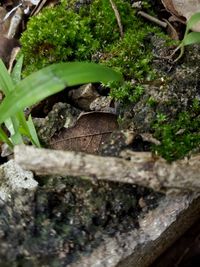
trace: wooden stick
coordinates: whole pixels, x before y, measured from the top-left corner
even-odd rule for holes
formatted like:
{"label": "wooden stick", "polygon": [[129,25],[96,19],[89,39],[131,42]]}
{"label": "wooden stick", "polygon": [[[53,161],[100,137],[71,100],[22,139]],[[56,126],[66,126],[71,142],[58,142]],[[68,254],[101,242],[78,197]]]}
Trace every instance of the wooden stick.
{"label": "wooden stick", "polygon": [[200,192],[200,175],[199,171],[200,155],[194,157],[189,160],[179,160],[169,165],[163,158],[156,158],[152,157],[151,153],[145,152],[132,152],[128,160],[122,158],[110,157],[103,157],[79,152],[69,151],[63,151],[35,148],[31,146],[16,146],[14,150],[15,161],[24,168],[33,171],[38,174],[43,175],[79,176],[84,177],[91,180],[95,179],[100,180],[106,180],[116,182],[136,184],[143,186],[150,187],[156,190],[160,190],[174,188],[187,191],[190,190]]}
{"label": "wooden stick", "polygon": [[166,22],[160,20],[155,17],[152,16],[142,11],[139,11],[138,14],[152,22],[164,28],[166,28],[168,26]]}

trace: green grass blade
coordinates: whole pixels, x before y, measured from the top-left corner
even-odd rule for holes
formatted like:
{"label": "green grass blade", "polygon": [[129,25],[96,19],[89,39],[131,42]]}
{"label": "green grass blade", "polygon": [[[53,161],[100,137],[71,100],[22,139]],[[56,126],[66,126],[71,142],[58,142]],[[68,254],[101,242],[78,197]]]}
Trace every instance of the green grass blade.
{"label": "green grass blade", "polygon": [[12,142],[13,145],[23,144],[23,139],[21,134],[19,131],[14,134],[15,135],[10,136],[10,138]]}
{"label": "green grass blade", "polygon": [[7,95],[13,90],[14,90],[14,85],[10,76],[2,60],[0,58],[0,90],[3,91],[4,94]]}
{"label": "green grass blade", "polygon": [[33,123],[31,115],[29,117],[27,122],[25,116],[23,112],[19,112],[17,115],[18,117],[19,122],[20,120],[20,125],[19,132],[23,135],[29,138],[33,145],[36,145],[37,147],[41,147],[38,137],[36,132],[35,127]]}
{"label": "green grass blade", "polygon": [[8,145],[12,148],[13,148],[13,144],[12,143],[9,139],[6,134],[0,126],[0,140]]}
{"label": "green grass blade", "polygon": [[26,119],[24,113],[21,111],[17,113],[17,117],[19,122],[19,126],[20,126],[19,130],[22,134],[27,136],[28,138],[29,136],[29,130],[28,128]]}
{"label": "green grass blade", "polygon": [[17,118],[16,117],[13,117],[9,118],[4,122],[6,126],[10,133],[10,138],[12,141],[14,145],[21,144],[23,143],[23,140],[21,135],[19,131],[19,122]]}
{"label": "green grass blade", "polygon": [[21,75],[23,63],[23,57],[24,59],[23,54],[17,61],[17,62],[14,67],[11,73],[11,77],[13,81],[14,84],[16,84],[21,81]]}
{"label": "green grass blade", "polygon": [[198,43],[200,43],[200,32],[191,32],[184,38],[183,42],[184,46],[193,44]]}
{"label": "green grass blade", "polygon": [[107,67],[93,63],[77,62],[73,62],[71,63],[64,63],[54,64],[41,70],[37,72],[32,74],[17,84],[14,91],[12,91],[9,95],[5,97],[0,106],[0,124],[7,119],[26,107],[30,106],[44,99],[45,98],[62,90],[68,86],[78,85],[91,82],[101,82],[106,83],[110,81],[123,81],[122,75],[114,71]]}
{"label": "green grass blade", "polygon": [[[4,64],[2,60],[0,58],[0,88],[7,97],[14,89],[14,84]],[[5,120],[5,124],[9,131],[11,135],[11,140],[14,141],[14,144],[20,144],[22,141],[22,137],[19,132],[18,130],[19,126],[19,123],[17,119],[14,115],[12,116],[11,116],[10,120]],[[7,119],[9,118],[8,116]]]}
{"label": "green grass blade", "polygon": [[35,127],[33,122],[32,119],[31,115],[30,114],[27,122],[28,130],[29,128],[30,138],[31,142],[38,147],[41,147],[41,145],[39,141]]}

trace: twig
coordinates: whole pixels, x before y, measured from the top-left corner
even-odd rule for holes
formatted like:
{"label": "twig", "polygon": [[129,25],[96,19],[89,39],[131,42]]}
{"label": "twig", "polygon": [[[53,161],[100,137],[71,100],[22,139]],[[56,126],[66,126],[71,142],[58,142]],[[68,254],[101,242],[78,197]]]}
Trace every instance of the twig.
{"label": "twig", "polygon": [[10,59],[9,64],[8,72],[11,73],[13,67],[14,61],[15,61],[17,56],[20,51],[20,47],[14,47],[16,48],[12,48],[14,49],[12,50]]}
{"label": "twig", "polygon": [[109,0],[112,8],[114,12],[118,25],[121,37],[122,39],[124,34],[123,31],[123,27],[121,21],[120,15],[116,5],[115,4],[113,0]]}
{"label": "twig", "polygon": [[152,22],[153,22],[158,25],[164,28],[166,28],[168,26],[167,23],[160,20],[142,11],[139,11],[138,14]]}
{"label": "twig", "polygon": [[163,158],[153,158],[151,153],[143,152],[133,152],[129,155],[130,161],[122,158],[110,157],[103,157],[79,152],[69,151],[62,151],[46,149],[42,149],[26,146],[16,146],[14,150],[16,162],[26,169],[31,170],[41,175],[50,175],[55,174],[65,176],[80,176],[85,177],[88,179],[107,180],[116,182],[136,184],[143,186],[150,187],[156,190],[174,188],[186,191],[189,190],[200,192],[200,175],[199,171],[200,155],[194,157],[189,160],[179,160],[169,165]]}
{"label": "twig", "polygon": [[38,14],[43,7],[47,1],[48,0],[42,0],[39,2],[38,3],[32,11],[30,15],[30,16],[34,16]]}

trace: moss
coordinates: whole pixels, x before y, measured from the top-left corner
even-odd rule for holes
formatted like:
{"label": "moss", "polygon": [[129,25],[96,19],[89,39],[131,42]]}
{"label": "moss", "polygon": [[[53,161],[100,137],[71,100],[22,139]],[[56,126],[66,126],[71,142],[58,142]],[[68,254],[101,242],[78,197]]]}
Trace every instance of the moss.
{"label": "moss", "polygon": [[[91,5],[89,7],[80,9],[79,14],[83,17],[88,20],[88,26],[90,27],[92,34],[95,39],[99,41],[100,47],[101,49],[112,43],[120,39],[120,34],[119,29],[116,18],[110,3],[108,0],[93,0]],[[124,31],[128,29],[132,26],[135,19],[135,12],[133,8],[131,8],[129,1],[125,0],[114,0],[115,3],[119,12]]]}
{"label": "moss", "polygon": [[152,79],[155,75],[150,65],[152,58],[151,47],[146,39],[151,32],[156,32],[156,28],[148,26],[144,27],[141,22],[138,21],[136,26],[132,29],[129,30],[125,33],[124,38],[116,42],[112,45],[106,48],[106,52],[104,54],[104,58],[99,61],[122,72],[126,79],[138,79],[136,80]]}
{"label": "moss", "polygon": [[195,101],[193,112],[184,112],[180,113],[176,119],[169,123],[167,123],[167,116],[163,114],[158,114],[157,119],[152,128],[154,129],[154,135],[157,139],[161,141],[161,144],[153,147],[153,150],[163,157],[168,161],[171,162],[175,160],[180,159],[187,155],[190,151],[196,149],[200,144],[200,131],[199,133],[200,125],[200,116],[198,115],[200,108],[199,101],[198,103],[198,108],[196,100]]}
{"label": "moss", "polygon": [[[91,60],[105,64],[122,72],[128,80],[135,79],[139,80],[148,79],[153,78],[153,73],[151,69],[150,64],[152,57],[151,52],[151,48],[147,39],[150,33],[161,31],[154,27],[150,26],[141,19],[137,17],[128,0],[114,0],[119,11],[124,31],[124,38],[120,38],[120,33],[116,18],[112,8],[108,0],[93,0],[91,4],[81,4],[77,11],[77,1],[73,0],[67,2],[66,8],[66,1],[61,1],[61,4],[55,7],[49,7],[42,10],[39,15],[31,18],[27,25],[27,29],[21,37],[22,51],[24,55],[24,62],[25,68],[22,74],[25,76],[36,70],[54,62],[81,60]],[[145,1],[147,7],[149,1]]]}
{"label": "moss", "polygon": [[123,85],[118,86],[115,84],[110,84],[109,86],[111,89],[110,95],[115,99],[124,103],[125,105],[131,103],[129,102],[134,103],[138,102],[140,98],[143,94],[144,92],[144,88],[142,85],[138,84],[134,84],[130,81],[125,81]]}
{"label": "moss", "polygon": [[49,64],[54,62],[78,60],[85,60],[90,57],[95,48],[96,42],[92,37],[90,30],[87,26],[86,21],[80,19],[80,16],[70,9],[65,9],[63,4],[53,8],[51,7],[45,8],[39,15],[34,17],[28,22],[27,29],[23,34],[21,38],[22,52],[24,55],[24,60],[25,68],[24,75],[26,75]]}
{"label": "moss", "polygon": [[147,104],[151,107],[153,108],[157,106],[158,103],[156,99],[155,100],[152,96],[148,98],[150,99],[147,100]]}

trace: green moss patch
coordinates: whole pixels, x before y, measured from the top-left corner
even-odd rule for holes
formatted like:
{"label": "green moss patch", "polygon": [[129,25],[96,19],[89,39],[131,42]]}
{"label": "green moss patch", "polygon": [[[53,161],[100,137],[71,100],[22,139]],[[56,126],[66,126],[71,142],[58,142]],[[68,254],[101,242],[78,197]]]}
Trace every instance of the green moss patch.
{"label": "green moss patch", "polygon": [[161,30],[146,23],[140,18],[138,18],[135,11],[131,6],[129,1],[119,0],[114,0],[119,12],[125,36],[121,38],[118,24],[113,10],[109,1],[105,0],[93,0],[91,4],[82,4],[77,9],[77,1],[71,0],[66,7],[66,1],[61,1],[60,5],[43,9],[40,14],[30,19],[27,25],[27,30],[22,34],[21,41],[25,68],[23,74],[25,76],[51,63],[63,61],[81,61],[83,60],[99,62],[107,65],[123,73],[127,80],[133,79],[140,80],[152,77],[152,71],[150,65],[152,59],[151,48],[147,39],[149,34],[155,33]]}
{"label": "green moss patch", "polygon": [[[192,150],[198,149],[200,145],[200,131],[199,133],[200,125],[200,116],[193,113],[183,112],[178,115],[177,119],[173,120],[170,124],[166,122],[167,118],[165,115],[159,114],[157,117],[157,122],[153,126],[154,131],[154,135],[157,139],[161,141],[161,145],[153,147],[153,150],[163,157],[168,161],[171,162],[175,160],[183,158],[186,155]],[[196,107],[195,105],[194,109],[195,111]]]}

